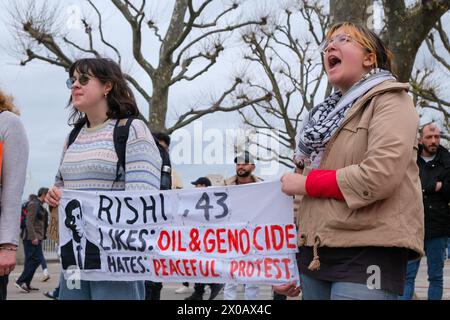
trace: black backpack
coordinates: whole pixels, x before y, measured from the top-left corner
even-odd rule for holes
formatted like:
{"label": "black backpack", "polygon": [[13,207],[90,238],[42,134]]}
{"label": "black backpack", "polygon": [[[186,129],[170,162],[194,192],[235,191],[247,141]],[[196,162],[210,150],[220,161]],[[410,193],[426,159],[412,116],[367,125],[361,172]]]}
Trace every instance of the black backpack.
{"label": "black backpack", "polygon": [[28,212],[27,213],[27,208],[28,202],[24,202],[21,207],[20,227],[21,230],[24,230],[26,227],[26,220]]}
{"label": "black backpack", "polygon": [[[131,118],[118,119],[114,128],[113,135],[114,146],[118,159],[116,170],[116,177],[113,184],[120,180],[120,176],[119,171],[122,166],[124,172],[125,172],[126,154],[126,145],[129,135],[129,130],[132,122],[135,118],[129,117]],[[160,153],[162,159],[161,176],[161,181],[160,190],[166,190],[171,189],[171,183],[172,185],[170,174],[171,169],[170,154],[160,144],[158,140],[154,139]],[[75,140],[85,123],[86,122],[81,122],[72,129],[69,135],[67,149]],[[169,172],[169,178],[165,173]]]}

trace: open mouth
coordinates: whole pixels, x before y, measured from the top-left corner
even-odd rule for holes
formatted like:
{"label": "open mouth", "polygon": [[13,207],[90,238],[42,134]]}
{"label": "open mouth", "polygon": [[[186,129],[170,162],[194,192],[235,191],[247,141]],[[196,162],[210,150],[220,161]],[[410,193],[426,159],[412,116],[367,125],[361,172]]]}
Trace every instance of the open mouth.
{"label": "open mouth", "polygon": [[335,68],[337,66],[341,64],[341,59],[337,58],[339,57],[333,56],[329,56],[328,61],[329,69],[331,70]]}

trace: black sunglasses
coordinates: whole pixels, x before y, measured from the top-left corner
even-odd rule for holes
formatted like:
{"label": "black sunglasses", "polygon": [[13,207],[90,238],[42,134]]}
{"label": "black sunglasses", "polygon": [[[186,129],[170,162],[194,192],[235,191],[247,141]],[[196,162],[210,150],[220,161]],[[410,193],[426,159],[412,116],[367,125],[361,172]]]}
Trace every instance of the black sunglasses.
{"label": "black sunglasses", "polygon": [[80,75],[78,78],[78,79],[74,76],[73,76],[66,80],[66,84],[69,89],[72,89],[72,87],[77,80],[82,86],[86,85],[89,81],[90,79],[88,75],[86,74],[80,74]]}

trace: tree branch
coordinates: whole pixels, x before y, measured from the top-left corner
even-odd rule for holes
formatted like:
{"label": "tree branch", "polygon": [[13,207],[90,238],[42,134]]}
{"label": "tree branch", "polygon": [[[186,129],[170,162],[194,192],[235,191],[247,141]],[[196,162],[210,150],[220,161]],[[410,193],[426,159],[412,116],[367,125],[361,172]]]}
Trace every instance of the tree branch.
{"label": "tree branch", "polygon": [[[105,40],[103,32],[102,17],[100,12],[96,6],[95,6],[91,0],[88,0],[88,2],[92,7],[95,11],[97,15],[98,19],[99,31],[101,42],[114,51],[117,56],[118,60],[118,64],[121,65],[121,59],[122,61],[121,55],[117,48],[107,41]],[[144,3],[145,5],[145,0]]]}
{"label": "tree branch", "polygon": [[236,90],[237,86],[243,82],[239,79],[236,80],[232,87],[223,93],[222,95],[211,107],[203,109],[195,110],[191,110],[187,112],[180,116],[175,124],[170,128],[166,131],[170,134],[177,129],[182,127],[194,121],[207,114],[215,112],[230,112],[238,110],[257,102],[262,101],[268,101],[272,98],[268,95],[250,100],[246,96],[242,96],[239,100],[241,101],[234,105],[227,107],[222,107],[222,104],[227,97]]}
{"label": "tree branch", "polygon": [[[145,59],[142,53],[142,40],[141,25],[145,15],[142,10],[138,11],[135,9],[138,12],[136,16],[132,15],[128,8],[128,4],[132,6],[129,1],[126,1],[126,5],[119,0],[110,0],[122,14],[131,27],[132,31],[133,56],[137,62],[144,70],[150,77],[153,77],[155,70],[153,66]],[[142,3],[145,4],[145,1]]]}

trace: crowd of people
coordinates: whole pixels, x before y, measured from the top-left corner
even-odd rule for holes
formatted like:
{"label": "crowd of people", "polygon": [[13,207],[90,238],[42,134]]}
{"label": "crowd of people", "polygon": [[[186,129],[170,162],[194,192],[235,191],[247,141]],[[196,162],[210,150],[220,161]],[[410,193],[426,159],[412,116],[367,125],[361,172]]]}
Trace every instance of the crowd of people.
{"label": "crowd of people", "polygon": [[[275,300],[298,296],[301,292],[303,300],[366,299],[388,300],[411,299],[414,293],[414,282],[422,257],[426,254],[429,279],[428,299],[442,299],[444,263],[450,230],[450,154],[440,143],[440,131],[436,124],[428,124],[419,130],[419,118],[408,92],[409,85],[397,82],[392,66],[393,55],[378,35],[362,26],[346,22],[332,26],[320,48],[323,58],[323,65],[329,81],[335,90],[305,116],[297,133],[297,146],[294,158],[295,172],[286,173],[280,178],[283,193],[301,198],[296,217],[299,250],[297,260],[301,286],[294,282],[273,287]],[[71,109],[70,122],[74,127],[66,140],[54,185],[39,190],[37,197],[28,201],[26,227],[21,233],[26,257],[24,271],[15,284],[21,290],[30,292],[34,273],[43,260],[41,243],[45,236],[45,215],[43,203],[56,208],[61,201],[61,189],[92,191],[125,191],[134,192],[174,188],[168,174],[175,180],[168,157],[170,138],[162,133],[152,134],[141,119],[134,96],[119,66],[111,60],[103,58],[78,59],[70,68],[67,85],[71,92],[69,105]],[[9,273],[14,269],[19,238],[21,202],[28,156],[28,145],[25,130],[10,98],[0,93],[1,210],[0,217],[0,299],[5,299]],[[162,283],[138,281],[81,281],[80,289],[69,289],[61,274],[58,288],[47,296],[60,299],[106,299],[159,300]],[[236,175],[226,180],[226,186],[261,182],[254,174],[255,163],[249,152],[235,157]],[[194,284],[185,283],[183,287],[194,286],[194,291],[186,300],[203,300],[206,285],[210,287],[210,299],[214,299],[222,289],[226,300],[237,299],[237,285],[228,283]],[[259,287],[248,283],[244,287],[246,300],[258,299]],[[212,183],[206,176],[191,183],[198,188],[208,188]],[[376,265],[380,282],[369,283],[369,271]],[[118,132],[125,135],[121,146],[115,139]]]}

